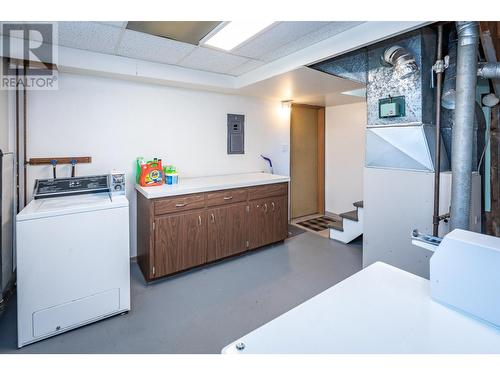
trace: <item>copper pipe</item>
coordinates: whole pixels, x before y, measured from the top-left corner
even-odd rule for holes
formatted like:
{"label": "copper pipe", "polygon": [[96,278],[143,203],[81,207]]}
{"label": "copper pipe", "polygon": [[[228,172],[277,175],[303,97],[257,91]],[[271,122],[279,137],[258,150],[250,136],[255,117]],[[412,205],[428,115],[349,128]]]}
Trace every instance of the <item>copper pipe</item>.
{"label": "copper pipe", "polygon": [[24,154],[23,158],[24,172],[23,180],[24,184],[24,207],[27,203],[27,92],[26,88],[27,80],[26,72],[27,74],[26,60],[23,65],[24,75],[24,81],[23,104],[23,143],[24,141],[23,150]]}
{"label": "copper pipe", "polygon": [[441,146],[441,102],[442,88],[444,65],[439,66],[440,64],[444,64],[443,59],[443,26],[441,23],[438,27],[437,50],[437,55],[436,62],[438,69],[436,72],[436,96],[435,101],[436,105],[435,114],[435,163],[434,186],[433,226],[433,236],[438,236],[440,218],[439,214],[440,172]]}

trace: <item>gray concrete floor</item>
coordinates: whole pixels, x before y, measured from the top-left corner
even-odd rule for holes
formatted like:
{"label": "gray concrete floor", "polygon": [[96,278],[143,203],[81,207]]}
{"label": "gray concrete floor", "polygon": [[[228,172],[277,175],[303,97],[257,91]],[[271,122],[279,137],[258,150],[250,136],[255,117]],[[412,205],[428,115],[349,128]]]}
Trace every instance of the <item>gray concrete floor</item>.
{"label": "gray concrete floor", "polygon": [[348,246],[307,232],[294,237],[279,244],[146,285],[137,265],[131,264],[131,287],[132,309],[128,314],[114,317],[17,349],[16,299],[12,299],[0,320],[0,353],[208,353],[218,353],[226,345],[346,278],[362,268],[362,244],[358,241]]}

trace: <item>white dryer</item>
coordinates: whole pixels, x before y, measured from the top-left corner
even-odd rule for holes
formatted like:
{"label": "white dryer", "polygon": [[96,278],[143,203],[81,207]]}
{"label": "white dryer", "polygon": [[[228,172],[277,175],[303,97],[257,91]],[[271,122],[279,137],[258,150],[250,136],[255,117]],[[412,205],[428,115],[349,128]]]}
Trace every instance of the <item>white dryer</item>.
{"label": "white dryer", "polygon": [[100,177],[64,179],[55,179],[40,188],[41,193],[17,215],[17,265],[18,347],[23,346],[104,318],[130,310],[129,202],[124,195],[111,196],[102,186],[107,175],[102,175],[100,185],[94,180]]}

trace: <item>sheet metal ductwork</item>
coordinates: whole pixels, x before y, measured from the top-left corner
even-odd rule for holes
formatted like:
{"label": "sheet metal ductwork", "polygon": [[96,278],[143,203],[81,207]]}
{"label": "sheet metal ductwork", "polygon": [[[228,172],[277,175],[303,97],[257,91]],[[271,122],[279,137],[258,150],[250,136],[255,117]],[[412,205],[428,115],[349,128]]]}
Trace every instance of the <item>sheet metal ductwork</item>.
{"label": "sheet metal ductwork", "polygon": [[[434,171],[434,160],[436,136],[434,122],[435,94],[431,84],[431,71],[436,51],[436,33],[427,27],[383,42],[368,48],[368,76],[367,93],[368,121],[366,135],[366,153],[365,166],[372,168],[396,169],[416,171]],[[394,97],[404,97],[405,105],[405,115],[400,117],[381,117],[379,111],[380,100]],[[449,165],[446,154],[442,152],[441,165],[443,170],[449,169]],[[391,57],[395,67],[380,63],[380,59],[386,60]],[[403,70],[397,70],[398,63],[414,68]]]}
{"label": "sheet metal ductwork", "polygon": [[390,47],[386,49],[381,57],[382,59],[382,64],[388,66],[392,66],[394,67],[397,78],[401,79],[405,79],[416,73],[419,70],[414,57],[408,50],[403,47],[395,45]]}
{"label": "sheet metal ductwork", "polygon": [[458,37],[456,93],[456,106],[454,116],[454,123],[452,135],[452,178],[451,201],[451,229],[469,229],[470,221],[470,215],[472,180],[472,159],[474,126],[476,99],[476,90],[478,63],[479,28],[478,22],[458,21],[456,25]]}
{"label": "sheet metal ductwork", "polygon": [[500,79],[500,62],[495,62],[493,63],[483,63],[479,64],[478,70],[477,73],[478,77],[485,79]]}
{"label": "sheet metal ductwork", "polygon": [[[434,158],[436,137],[434,123],[435,95],[431,83],[431,69],[435,59],[436,41],[435,32],[429,28],[423,28],[335,58],[312,65],[311,68],[351,80],[355,77],[357,82],[365,81],[367,85],[367,118],[365,166],[372,168],[397,169],[419,171],[434,171]],[[381,117],[379,113],[380,100],[404,96],[405,116],[393,117]],[[441,162],[442,170],[449,170],[447,155],[442,153]],[[364,76],[360,70],[365,68]]]}
{"label": "sheet metal ductwork", "polygon": [[330,59],[311,65],[309,67],[335,76],[366,85],[367,84],[368,64],[367,48],[361,48],[361,49]]}
{"label": "sheet metal ductwork", "polygon": [[[447,69],[445,71],[445,78],[443,84],[443,91],[441,104],[443,108],[441,114],[441,134],[445,150],[451,164],[452,158],[452,138],[453,128],[455,123],[454,118],[456,98],[457,54],[457,49],[458,39],[456,31],[452,30],[449,35],[448,44],[448,54],[449,60]],[[479,160],[484,147],[484,137],[486,122],[483,112],[479,104],[476,104],[474,110],[475,114],[473,128],[473,146],[471,164],[472,170],[477,170]]]}
{"label": "sheet metal ductwork", "polygon": [[442,98],[441,105],[446,109],[451,110],[455,110],[456,89],[455,91],[456,81],[456,70],[457,48],[457,36],[455,31],[452,31],[449,36],[448,45],[448,55],[449,61],[447,69],[445,71],[445,78],[443,84]]}

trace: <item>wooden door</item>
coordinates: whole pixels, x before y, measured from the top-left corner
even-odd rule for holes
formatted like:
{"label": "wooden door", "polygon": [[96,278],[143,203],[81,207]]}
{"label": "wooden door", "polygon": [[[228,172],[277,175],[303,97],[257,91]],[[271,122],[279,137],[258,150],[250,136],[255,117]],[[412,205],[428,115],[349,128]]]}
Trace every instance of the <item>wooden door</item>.
{"label": "wooden door", "polygon": [[324,114],[324,109],[316,107],[294,105],[292,109],[290,123],[290,133],[291,143],[290,156],[291,190],[291,217],[296,218],[324,211]]}
{"label": "wooden door", "polygon": [[205,211],[194,211],[190,212],[160,217],[155,220],[155,255],[154,259],[155,269],[155,278],[187,269],[205,263],[207,258],[207,228],[206,219],[207,215]]}
{"label": "wooden door", "polygon": [[247,250],[247,218],[249,214],[247,211],[247,202],[215,208],[208,210],[208,214],[207,218],[208,222],[207,245],[207,257],[208,261],[224,258]]}
{"label": "wooden door", "polygon": [[271,231],[269,242],[276,242],[284,240],[287,236],[288,228],[288,213],[287,206],[288,204],[286,196],[280,196],[270,199]]}

